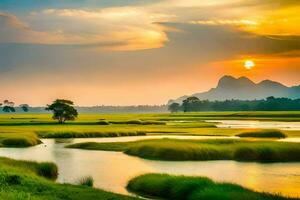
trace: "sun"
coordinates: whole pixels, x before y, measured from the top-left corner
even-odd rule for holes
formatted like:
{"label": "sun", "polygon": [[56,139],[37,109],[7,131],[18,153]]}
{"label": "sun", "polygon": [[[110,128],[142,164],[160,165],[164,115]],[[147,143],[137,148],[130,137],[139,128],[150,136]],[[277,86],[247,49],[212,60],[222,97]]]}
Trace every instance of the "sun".
{"label": "sun", "polygon": [[244,67],[248,70],[252,69],[255,65],[255,63],[251,60],[246,60],[244,63]]}

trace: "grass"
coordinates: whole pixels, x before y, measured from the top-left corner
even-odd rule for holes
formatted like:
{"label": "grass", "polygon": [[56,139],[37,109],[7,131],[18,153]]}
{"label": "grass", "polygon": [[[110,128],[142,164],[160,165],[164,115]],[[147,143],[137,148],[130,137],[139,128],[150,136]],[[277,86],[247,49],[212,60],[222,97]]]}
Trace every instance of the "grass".
{"label": "grass", "polygon": [[93,187],[94,181],[93,177],[89,176],[85,177],[82,178],[78,181],[79,185],[91,187]]}
{"label": "grass", "polygon": [[242,134],[237,134],[238,137],[245,137],[262,138],[285,138],[287,137],[286,134],[285,135],[282,131],[276,130],[259,130],[261,131],[246,132],[240,133]]}
{"label": "grass", "polygon": [[212,140],[187,140],[165,139],[157,139],[155,140],[146,140],[131,142],[98,143],[92,142],[72,144],[67,146],[69,148],[75,148],[91,150],[122,151],[127,154],[147,159],[176,161],[199,160],[228,160],[245,161],[268,162],[285,162],[300,161],[300,143],[287,143],[272,141],[259,141],[220,139]]}
{"label": "grass", "polygon": [[117,132],[85,132],[67,131],[38,131],[37,133],[40,137],[45,138],[88,138],[95,137],[93,138],[102,137],[112,137],[131,136],[145,136],[146,134],[145,132],[141,131],[131,131],[127,132],[123,131]]}
{"label": "grass", "polygon": [[[199,113],[188,113],[160,114],[162,113],[154,114],[80,114],[78,120],[69,122],[65,124],[58,124],[52,120],[50,114],[0,114],[0,146],[9,147],[24,147],[36,145],[40,143],[39,138],[75,138],[98,137],[112,137],[125,136],[148,135],[164,134],[181,135],[232,136],[246,132],[252,132],[261,131],[258,129],[246,129],[216,128],[216,123],[205,122],[205,120],[237,119],[246,120],[260,120],[293,121],[300,121],[300,112],[203,112]],[[282,131],[282,133],[289,137],[300,137],[300,131]]]}
{"label": "grass", "polygon": [[137,198],[116,194],[98,189],[94,189],[89,187],[83,186],[78,186],[67,184],[58,184],[46,178],[39,173],[40,169],[45,170],[45,165],[49,165],[51,169],[50,164],[40,163],[25,161],[20,161],[4,158],[0,158],[0,199],[11,200],[77,200],[90,199],[113,200],[133,200]]}
{"label": "grass", "polygon": [[278,195],[274,195],[265,193],[261,193],[250,190],[235,184],[225,183],[218,183],[211,180],[207,178],[199,177],[172,176],[164,174],[146,174],[133,179],[129,182],[127,187],[129,190],[145,197],[151,197],[170,200],[199,200],[203,199],[224,200],[287,200],[291,198],[282,197]]}
{"label": "grass", "polygon": [[24,147],[33,146],[41,143],[40,139],[38,137],[35,133],[29,132],[11,133],[1,133],[0,131],[0,147]]}

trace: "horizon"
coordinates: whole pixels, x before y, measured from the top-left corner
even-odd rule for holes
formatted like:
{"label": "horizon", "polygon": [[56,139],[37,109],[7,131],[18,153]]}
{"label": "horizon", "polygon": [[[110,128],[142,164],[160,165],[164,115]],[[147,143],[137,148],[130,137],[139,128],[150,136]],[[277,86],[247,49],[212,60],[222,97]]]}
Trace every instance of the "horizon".
{"label": "horizon", "polygon": [[[74,102],[74,105],[77,107],[85,107],[89,108],[94,107],[129,107],[148,106],[153,107],[157,106],[161,107],[162,106],[167,106],[169,101],[172,101],[177,98],[184,96],[191,96],[197,93],[200,93],[207,92],[211,89],[217,88],[218,84],[218,82],[216,82],[215,86],[207,90],[201,91],[195,91],[194,93],[188,94],[184,94],[173,99],[169,99],[168,101],[161,104],[129,104],[125,105],[117,104],[103,104],[85,105],[79,105]],[[300,82],[298,85],[286,85],[277,81],[266,79],[258,81],[254,81],[249,78],[245,76],[238,76],[226,75],[222,75],[218,80],[219,82],[222,78],[227,77],[231,77],[237,80],[241,78],[246,78],[256,84],[259,84],[264,81],[270,81],[282,84],[283,86],[288,87],[300,86]],[[43,107],[47,106],[49,104],[55,100],[54,98],[52,101],[47,103],[43,105],[33,105],[29,104],[29,106],[34,108]],[[22,104],[23,103],[11,101],[14,102],[17,106]],[[65,99],[63,98],[59,98],[59,97],[56,99]],[[7,99],[10,100],[12,99]],[[262,99],[257,99],[260,100]]]}
{"label": "horizon", "polygon": [[211,0],[200,1],[166,0],[148,0],[136,1],[107,0],[101,1],[85,0],[65,1],[59,2],[51,0],[40,1],[30,0],[19,1],[15,0],[2,0],[0,4],[0,100],[8,99],[19,104],[25,103],[34,106],[43,106],[58,98],[70,99],[77,105],[84,106],[107,105],[123,106],[144,105],[162,105],[173,99],[186,95],[207,91],[216,86],[219,79],[225,75],[237,77],[245,76],[256,83],[265,80],[272,80],[290,87],[300,85],[300,29],[296,26],[300,19],[299,13],[300,7],[298,2],[291,0],[271,0],[262,2],[255,0],[225,0],[221,1]]}

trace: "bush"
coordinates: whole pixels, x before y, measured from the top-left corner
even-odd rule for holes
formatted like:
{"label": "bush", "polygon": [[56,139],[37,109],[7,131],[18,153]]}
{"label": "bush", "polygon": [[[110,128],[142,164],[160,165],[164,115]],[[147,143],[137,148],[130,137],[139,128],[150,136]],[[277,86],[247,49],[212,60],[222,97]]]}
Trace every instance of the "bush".
{"label": "bush", "polygon": [[47,162],[42,162],[44,163],[39,163],[37,167],[37,171],[38,175],[45,177],[49,179],[51,179],[55,180],[57,178],[58,174],[58,170],[57,166],[53,163]]}
{"label": "bush", "polygon": [[93,177],[89,176],[85,177],[82,178],[78,181],[79,185],[91,187],[93,187],[94,183],[94,181]]}

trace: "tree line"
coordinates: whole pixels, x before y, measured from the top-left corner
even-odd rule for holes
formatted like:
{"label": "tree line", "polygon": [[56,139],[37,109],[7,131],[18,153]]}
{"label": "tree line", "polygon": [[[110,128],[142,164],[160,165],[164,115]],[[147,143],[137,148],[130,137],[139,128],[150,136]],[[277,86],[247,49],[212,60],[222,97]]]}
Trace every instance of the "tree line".
{"label": "tree line", "polygon": [[[7,113],[12,112],[16,112],[16,110],[15,103],[11,101],[7,100],[2,101],[4,102],[0,102],[0,110],[1,108],[3,112]],[[22,104],[17,107],[21,108],[24,112],[28,112],[30,108],[28,104]]]}
{"label": "tree line", "polygon": [[215,101],[201,100],[198,98],[193,96],[189,97],[182,102],[182,104],[177,103],[173,103],[168,106],[168,110],[172,112],[189,112],[210,111],[300,111],[300,99],[276,98],[272,96],[265,99],[259,100],[235,100]]}

